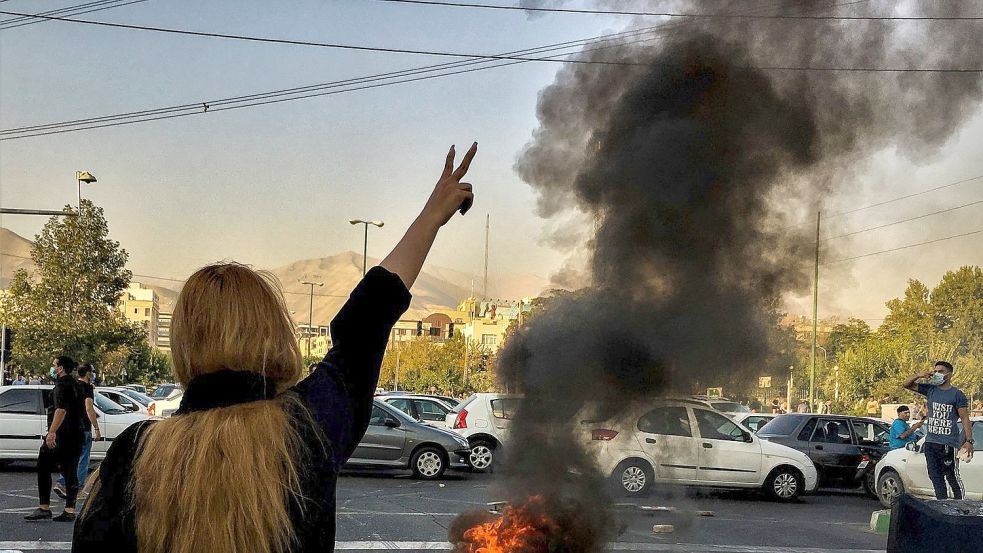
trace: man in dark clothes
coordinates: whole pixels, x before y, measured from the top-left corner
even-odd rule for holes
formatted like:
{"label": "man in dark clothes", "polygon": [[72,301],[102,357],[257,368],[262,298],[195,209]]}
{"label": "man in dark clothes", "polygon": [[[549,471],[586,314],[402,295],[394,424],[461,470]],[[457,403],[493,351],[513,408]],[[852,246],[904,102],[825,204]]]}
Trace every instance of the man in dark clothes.
{"label": "man in dark clothes", "polygon": [[84,435],[83,418],[84,414],[80,390],[72,373],[75,368],[75,363],[70,357],[63,356],[53,359],[52,370],[57,380],[52,391],[51,405],[48,411],[48,432],[44,442],[40,447],[37,465],[39,500],[39,508],[24,518],[30,521],[53,518],[50,508],[50,498],[52,482],[51,473],[56,470],[60,471],[66,482],[66,503],[64,512],[53,519],[57,521],[70,522],[75,521],[75,505],[78,489],[77,465],[83,445]]}

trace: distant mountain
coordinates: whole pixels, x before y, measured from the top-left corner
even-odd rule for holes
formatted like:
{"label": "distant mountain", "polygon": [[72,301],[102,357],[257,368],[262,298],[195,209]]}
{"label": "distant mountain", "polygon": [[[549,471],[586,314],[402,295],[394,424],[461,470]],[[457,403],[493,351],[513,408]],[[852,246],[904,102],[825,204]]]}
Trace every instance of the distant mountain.
{"label": "distant mountain", "polygon": [[[323,282],[323,286],[314,288],[313,320],[317,324],[327,324],[337,312],[361,277],[362,258],[360,253],[346,251],[333,256],[301,260],[268,270],[281,282],[288,308],[296,321],[307,322],[310,305],[310,286],[300,285],[300,281]],[[413,287],[413,299],[409,310],[403,317],[409,319],[420,319],[435,311],[453,309],[471,294],[473,277],[475,293],[481,294],[481,278],[456,270],[427,264]],[[529,274],[491,277],[488,294],[494,298],[511,299],[538,295],[548,284],[548,280]],[[34,266],[29,257],[32,242],[6,229],[0,229],[1,250],[9,255],[3,256],[2,283],[4,287],[17,269],[33,270]],[[159,297],[161,312],[172,312],[181,284],[140,278],[140,283],[155,290]],[[380,259],[368,258],[369,268],[379,263]]]}
{"label": "distant mountain", "polygon": [[29,240],[5,228],[0,228],[0,250],[3,254],[0,260],[0,286],[6,288],[13,276],[18,270],[23,269],[30,271],[34,270],[34,264],[30,257],[31,248],[33,243]]}

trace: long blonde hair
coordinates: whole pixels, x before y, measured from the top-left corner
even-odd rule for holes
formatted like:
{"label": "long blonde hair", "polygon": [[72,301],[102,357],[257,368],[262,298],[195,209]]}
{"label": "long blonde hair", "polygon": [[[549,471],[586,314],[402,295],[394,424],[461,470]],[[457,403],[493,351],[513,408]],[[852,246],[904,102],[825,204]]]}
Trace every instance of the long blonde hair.
{"label": "long blonde hair", "polygon": [[[302,444],[288,413],[293,394],[287,393],[275,398],[182,414],[154,423],[146,432],[136,458],[132,485],[138,546],[140,553],[189,553],[203,551],[210,553],[281,553],[289,550],[296,539],[289,504],[301,498],[300,472],[296,462]],[[185,386],[196,376],[222,370],[252,371],[267,376],[280,393],[298,381],[302,373],[302,357],[277,279],[234,262],[203,267],[188,279],[176,303],[171,326],[171,345],[175,375]]]}

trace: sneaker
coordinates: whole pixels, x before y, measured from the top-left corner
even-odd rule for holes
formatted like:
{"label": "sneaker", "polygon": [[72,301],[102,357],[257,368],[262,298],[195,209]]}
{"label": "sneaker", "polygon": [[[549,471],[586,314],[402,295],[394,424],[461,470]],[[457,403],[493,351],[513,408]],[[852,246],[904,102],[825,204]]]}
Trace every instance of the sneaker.
{"label": "sneaker", "polygon": [[[60,522],[71,522],[75,521],[76,517],[75,513],[64,512],[59,515],[53,518],[52,520]],[[49,513],[50,515],[50,510]]]}
{"label": "sneaker", "polygon": [[53,487],[54,493],[63,500],[67,499],[67,493],[63,485],[56,483]]}
{"label": "sneaker", "polygon": [[34,521],[52,518],[52,514],[51,510],[37,508],[30,514],[24,517],[24,519],[30,521]]}

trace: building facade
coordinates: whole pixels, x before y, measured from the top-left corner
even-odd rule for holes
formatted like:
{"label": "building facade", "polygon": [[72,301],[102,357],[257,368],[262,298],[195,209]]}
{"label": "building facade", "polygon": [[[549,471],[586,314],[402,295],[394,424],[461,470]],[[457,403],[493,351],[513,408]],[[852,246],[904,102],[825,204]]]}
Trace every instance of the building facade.
{"label": "building facade", "polygon": [[146,287],[139,283],[133,283],[121,294],[120,303],[120,309],[127,320],[138,323],[145,329],[149,344],[153,347],[158,347],[159,329],[159,297],[153,289]]}

